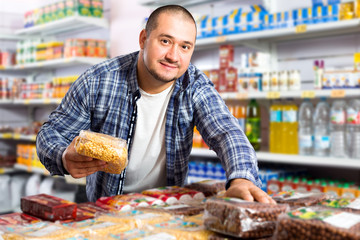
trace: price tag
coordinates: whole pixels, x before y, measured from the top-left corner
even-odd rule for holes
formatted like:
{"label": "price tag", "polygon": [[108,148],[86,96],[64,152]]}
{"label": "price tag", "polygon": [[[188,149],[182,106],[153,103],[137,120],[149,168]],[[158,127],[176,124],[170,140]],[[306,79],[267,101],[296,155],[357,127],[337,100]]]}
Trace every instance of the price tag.
{"label": "price tag", "polygon": [[220,36],[216,38],[215,41],[217,43],[222,43],[226,41],[226,36]]}
{"label": "price tag", "polygon": [[301,98],[314,98],[315,96],[315,92],[313,91],[302,91],[301,96]]}
{"label": "price tag", "polygon": [[5,173],[5,169],[4,168],[0,168],[0,174],[4,174]]}
{"label": "price tag", "polygon": [[44,63],[40,62],[38,63],[37,64],[38,67],[43,67]]}
{"label": "price tag", "polygon": [[4,139],[9,139],[13,138],[13,134],[11,133],[3,133],[2,136]]}
{"label": "price tag", "polygon": [[303,24],[301,25],[296,26],[295,32],[298,33],[303,33],[307,31],[307,25]]}
{"label": "price tag", "polygon": [[31,135],[31,139],[30,137],[31,141],[36,141],[36,135]]}
{"label": "price tag", "polygon": [[5,66],[1,65],[0,66],[0,70],[5,70]]}
{"label": "price tag", "polygon": [[47,98],[43,100],[44,104],[50,104],[50,100],[51,99]]}
{"label": "price tag", "polygon": [[56,103],[59,104],[60,104],[62,100],[63,99],[59,98],[57,100],[56,98]]}
{"label": "price tag", "polygon": [[30,103],[30,99],[25,99],[24,102],[24,104],[28,105]]}
{"label": "price tag", "polygon": [[332,98],[344,98],[345,96],[345,90],[341,89],[336,89],[338,90],[332,90],[330,96]]}
{"label": "price tag", "polygon": [[25,65],[20,65],[19,68],[21,69],[25,69]]}
{"label": "price tag", "polygon": [[19,133],[15,133],[13,136],[14,139],[19,140],[20,138],[20,134]]}
{"label": "price tag", "polygon": [[269,99],[276,99],[280,98],[280,92],[268,92],[266,97]]}
{"label": "price tag", "polygon": [[242,93],[237,93],[236,95],[236,99],[247,99],[248,97],[248,93],[244,92]]}
{"label": "price tag", "polygon": [[32,166],[28,165],[27,166],[26,165],[27,169],[28,172],[32,172]]}
{"label": "price tag", "polygon": [[65,63],[69,63],[71,60],[71,58],[65,58],[64,61]]}

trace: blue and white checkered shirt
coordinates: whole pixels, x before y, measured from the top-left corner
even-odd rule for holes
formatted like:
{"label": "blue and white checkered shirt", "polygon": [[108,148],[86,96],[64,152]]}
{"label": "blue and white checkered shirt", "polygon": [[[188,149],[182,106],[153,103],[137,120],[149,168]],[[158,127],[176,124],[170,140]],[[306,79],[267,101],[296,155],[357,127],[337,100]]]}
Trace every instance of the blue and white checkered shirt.
{"label": "blue and white checkered shirt", "polygon": [[[36,145],[39,158],[52,175],[63,175],[67,173],[62,164],[62,153],[83,128],[125,139],[131,140],[131,130],[136,122],[136,101],[140,96],[137,80],[137,64],[138,52],[130,54],[113,58],[91,67],[74,82],[59,106],[49,117],[48,121],[43,125],[37,137]],[[226,172],[228,186],[229,181],[236,178],[246,178],[260,187],[261,183],[258,174],[256,154],[240,127],[237,120],[229,111],[223,100],[205,74],[190,64],[184,75],[177,80],[167,109],[165,137],[166,151],[166,176],[168,185],[183,186],[188,173],[188,165],[192,144],[193,130],[196,125],[207,145],[216,152]],[[110,174],[99,171],[87,177],[86,191],[89,201],[95,201],[102,196],[108,196],[121,194],[123,189],[126,169],[122,174]]]}

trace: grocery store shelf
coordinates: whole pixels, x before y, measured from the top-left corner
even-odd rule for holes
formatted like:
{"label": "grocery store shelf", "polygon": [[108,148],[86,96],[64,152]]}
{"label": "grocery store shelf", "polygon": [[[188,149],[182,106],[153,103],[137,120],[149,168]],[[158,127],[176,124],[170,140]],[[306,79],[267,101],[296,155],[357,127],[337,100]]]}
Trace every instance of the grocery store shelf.
{"label": "grocery store shelf", "polygon": [[36,135],[26,135],[14,133],[0,133],[0,139],[9,139],[20,140],[31,141],[35,141],[36,139]]}
{"label": "grocery store shelf", "polygon": [[20,40],[24,39],[24,37],[16,35],[17,34],[12,34],[0,33],[0,40],[9,40],[11,41],[16,40]]}
{"label": "grocery store shelf", "polygon": [[314,38],[321,37],[338,35],[354,33],[358,33],[360,30],[360,19],[354,19],[350,20],[338,21],[333,22],[313,24],[305,25],[301,25],[296,27],[292,27],[277,29],[266,30],[244,33],[235,34],[218,36],[219,37],[213,37],[198,39],[196,45],[196,49],[198,50],[211,48],[218,45],[226,44],[240,45],[244,43],[241,41],[254,41],[255,45],[258,40],[263,41],[273,41],[271,42],[293,40],[309,38]]}
{"label": "grocery store shelf", "polygon": [[52,98],[54,99],[48,98],[50,99],[16,99],[11,102],[12,104],[21,105],[56,105],[60,104],[62,99],[60,98]]}
{"label": "grocery store shelf", "polygon": [[[296,155],[282,154],[277,154],[265,152],[256,152],[259,163],[260,162],[278,163],[285,164],[304,165],[311,166],[334,167],[343,168],[360,169],[360,161],[356,159],[342,158],[325,157],[307,156]],[[196,148],[193,148],[192,153],[191,151],[191,156],[198,157],[202,157],[217,158],[216,153],[212,150]]]}
{"label": "grocery store shelf", "polygon": [[14,168],[17,169],[33,173],[37,173],[42,174],[47,176],[51,174],[45,169],[37,167],[22,165],[24,164],[16,164],[15,163]]}
{"label": "grocery store shelf", "polygon": [[291,98],[319,98],[323,97],[330,98],[358,97],[360,96],[360,89],[327,89],[323,90],[307,90],[291,91],[287,91],[279,92],[281,91],[261,92],[247,92],[235,93],[237,92],[229,93],[231,92],[225,93],[221,93],[222,98],[226,100],[230,100],[253,99],[268,99]]}
{"label": "grocery store shelf", "polygon": [[54,35],[59,34],[64,32],[68,32],[78,30],[82,30],[88,28],[100,27],[101,28],[108,28],[109,26],[108,21],[103,18],[90,17],[78,16],[71,16],[73,17],[68,17],[58,20],[43,24],[32,27],[22,29],[15,32],[16,35]]}
{"label": "grocery store shelf", "polygon": [[3,174],[12,173],[16,171],[14,168],[8,167],[0,167],[0,174]]}
{"label": "grocery store shelf", "polygon": [[61,67],[65,67],[70,66],[87,64],[88,65],[93,65],[101,62],[106,60],[106,58],[88,57],[73,57],[71,58],[63,58],[45,61],[32,63],[24,64],[6,68],[6,69],[21,70],[25,70],[42,69],[44,68],[49,69],[53,69]]}

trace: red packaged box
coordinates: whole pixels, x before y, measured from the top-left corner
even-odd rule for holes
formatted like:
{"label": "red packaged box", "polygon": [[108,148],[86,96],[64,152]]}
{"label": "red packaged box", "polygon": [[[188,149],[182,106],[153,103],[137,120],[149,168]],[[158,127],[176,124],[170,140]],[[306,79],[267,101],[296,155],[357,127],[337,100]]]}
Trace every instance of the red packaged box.
{"label": "red packaged box", "polygon": [[220,76],[218,75],[220,75],[220,71],[216,69],[212,70],[210,70],[209,73],[209,78],[212,82],[213,83],[216,90],[219,91],[220,91],[220,84],[219,80]]}
{"label": "red packaged box", "polygon": [[77,207],[76,203],[71,202],[57,197],[45,194],[40,194],[36,195],[28,196],[21,198],[21,209],[23,212],[39,218],[51,221],[72,219],[76,218]]}
{"label": "red packaged box", "polygon": [[237,68],[232,67],[228,67],[230,68],[225,69],[225,72],[226,92],[237,92]]}
{"label": "red packaged box", "polygon": [[220,69],[223,69],[228,68],[233,66],[234,58],[234,49],[233,45],[221,45],[219,50],[220,64]]}
{"label": "red packaged box", "polygon": [[41,219],[28,215],[24,213],[20,213],[16,212],[17,213],[12,213],[8,214],[0,215],[0,225],[15,225],[30,224],[35,223],[41,221]]}

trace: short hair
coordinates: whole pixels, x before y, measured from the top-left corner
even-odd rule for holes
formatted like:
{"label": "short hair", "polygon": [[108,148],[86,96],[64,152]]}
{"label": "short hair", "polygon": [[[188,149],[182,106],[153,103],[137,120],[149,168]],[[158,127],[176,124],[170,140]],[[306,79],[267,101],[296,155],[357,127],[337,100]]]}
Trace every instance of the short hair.
{"label": "short hair", "polygon": [[150,15],[146,23],[145,29],[148,37],[150,35],[151,31],[155,29],[158,25],[158,18],[161,13],[179,13],[183,15],[186,18],[194,23],[194,25],[196,30],[196,22],[191,13],[185,8],[179,5],[166,5],[158,8],[153,11]]}

